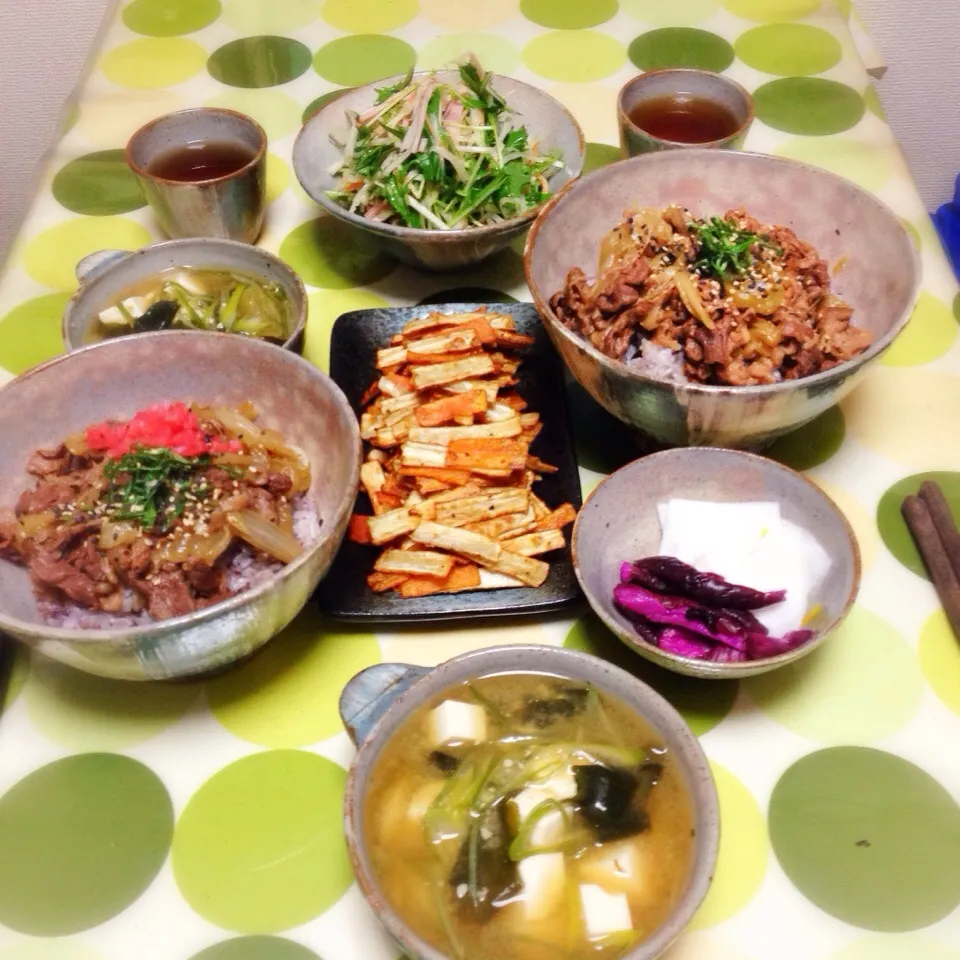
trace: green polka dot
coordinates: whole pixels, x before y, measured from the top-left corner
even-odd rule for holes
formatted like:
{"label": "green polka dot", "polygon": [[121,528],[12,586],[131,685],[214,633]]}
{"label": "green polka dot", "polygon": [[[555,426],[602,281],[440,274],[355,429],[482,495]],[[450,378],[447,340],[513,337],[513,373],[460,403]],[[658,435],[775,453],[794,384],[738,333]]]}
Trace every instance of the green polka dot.
{"label": "green polka dot", "polygon": [[279,255],[297,271],[305,282],[314,286],[338,289],[367,285],[383,278],[395,268],[395,264],[366,233],[330,216],[325,216],[301,224],[289,233],[280,246]]}
{"label": "green polka dot", "polygon": [[45,658],[37,658],[24,694],[27,713],[35,727],[50,740],[76,751],[108,750],[118,751],[152,738],[178,721],[197,698],[199,691],[195,684],[161,683],[147,684],[110,680],[83,673]]}
{"label": "green polka dot", "polygon": [[419,301],[419,305],[426,305],[456,303],[501,303],[518,302],[516,298],[501,291],[487,288],[471,287],[463,287],[442,290],[431,294]]}
{"label": "green polka dot", "polygon": [[866,106],[873,114],[882,120],[886,121],[886,113],[876,88],[872,83],[864,90],[862,95]]}
{"label": "green polka dot", "polygon": [[845,423],[842,411],[838,405],[829,409],[809,423],[775,441],[764,454],[796,470],[807,470],[826,462],[841,448],[845,433]]}
{"label": "green polka dot", "polygon": [[0,960],[105,960],[104,955],[86,944],[73,939],[59,939],[55,940],[43,939],[25,939],[0,950]]}
{"label": "green polka dot", "polygon": [[390,306],[387,301],[373,293],[365,290],[345,289],[347,290],[325,290],[313,292],[308,295],[308,317],[303,354],[312,363],[325,372],[329,372],[330,341],[333,324],[341,314],[354,310],[371,309]]}
{"label": "green polka dot", "polygon": [[681,5],[674,0],[621,0],[621,10],[639,20],[659,26],[687,26],[699,23],[715,13],[719,5],[718,0],[685,0]]}
{"label": "green polka dot", "polygon": [[593,613],[576,622],[566,637],[563,646],[592,654],[620,666],[652,687],[672,704],[682,715],[696,736],[701,736],[719,724],[729,713],[736,697],[738,685],[736,681],[715,681],[707,683],[665,670],[645,660],[616,638]]}
{"label": "green polka dot", "polygon": [[784,132],[809,136],[824,136],[841,132],[852,128],[860,121],[864,111],[863,99],[857,91],[844,84],[820,78],[789,77],[765,83],[754,91],[755,115],[766,124]]}
{"label": "green polka dot", "polygon": [[910,934],[899,935],[883,934],[873,934],[848,944],[830,956],[830,960],[960,960],[960,951],[922,936]]}
{"label": "green polka dot", "polygon": [[882,357],[882,362],[889,366],[911,366],[927,363],[944,355],[957,339],[958,329],[949,306],[924,290],[920,295],[912,315],[906,326]]}
{"label": "green polka dot", "polygon": [[750,696],[762,710],[783,726],[805,737],[827,743],[869,743],[891,735],[904,727],[914,715],[921,700],[923,683],[913,651],[900,634],[880,616],[860,606],[854,606],[846,620],[819,648],[800,660],[771,672],[746,679],[745,686]]}
{"label": "green polka dot", "polygon": [[35,298],[20,304],[0,319],[0,366],[14,374],[19,374],[33,366],[64,352],[61,330],[62,314],[69,300],[69,294],[57,293]]}
{"label": "green polka dot", "polygon": [[241,34],[256,36],[267,34],[291,34],[317,20],[320,14],[320,3],[316,0],[229,0],[225,6],[223,19],[231,27]]}
{"label": "green polka dot", "polygon": [[249,89],[235,88],[227,91],[207,101],[205,105],[230,109],[248,115],[260,124],[271,141],[280,139],[299,129],[301,118],[300,104],[288,94],[278,89]]}
{"label": "green polka dot", "polygon": [[960,901],[960,809],[948,792],[927,773],[905,760],[883,751],[852,747],[835,747],[803,757],[785,772],[774,789],[769,808],[770,831],[775,853],[788,877],[808,899],[831,915],[855,926],[878,931],[910,931],[932,924],[949,914]]}
{"label": "green polka dot", "polygon": [[304,124],[320,109],[328,103],[352,89],[348,87],[334,90],[322,95],[311,101],[303,111],[302,116],[302,121]]}
{"label": "green polka dot", "polygon": [[602,408],[579,384],[571,381],[567,385],[568,408],[574,436],[578,463],[589,470],[602,474],[609,474],[642,454],[637,434]]}
{"label": "green polka dot", "polygon": [[209,73],[217,80],[231,86],[246,88],[262,88],[284,84],[302,75],[310,67],[311,57],[309,49],[298,41],[279,36],[259,36],[243,38],[229,42],[212,53],[207,64]]}
{"label": "green polka dot", "polygon": [[318,742],[343,731],[338,709],[339,691],[353,675],[380,660],[379,646],[373,634],[334,632],[311,610],[300,616],[255,658],[211,681],[207,687],[208,702],[216,719],[236,736],[251,742],[274,748],[296,747]]}
{"label": "green polka dot", "polygon": [[201,29],[212,23],[220,16],[221,8],[219,0],[135,0],[123,10],[122,21],[133,32],[153,37],[169,37],[190,33]]}
{"label": "green polka dot", "polygon": [[428,43],[419,52],[419,66],[424,69],[437,69],[448,65],[469,53],[473,53],[486,69],[502,75],[507,75],[514,71],[520,62],[520,53],[516,46],[508,40],[498,35],[490,33],[456,33],[441,35]]}
{"label": "green polka dot", "polygon": [[68,162],[55,176],[52,185],[52,192],[56,200],[67,209],[76,213],[94,216],[114,215],[129,212],[145,206],[146,202],[138,182],[126,162],[124,151],[117,149],[96,152],[79,157]]}
{"label": "green polka dot", "polygon": [[291,183],[292,175],[289,167],[283,159],[273,153],[268,153],[266,159],[266,183],[265,194],[267,203],[271,203],[284,193]]}
{"label": "green polka dot", "polygon": [[134,250],[151,242],[150,234],[145,227],[134,221],[117,217],[77,218],[56,224],[32,238],[26,245],[23,255],[23,266],[29,276],[38,282],[59,290],[72,291],[79,285],[74,272],[77,262],[89,253],[105,249]]}
{"label": "green polka dot", "polygon": [[522,243],[519,251],[514,248],[508,247],[488,258],[481,263],[463,270],[446,274],[444,279],[451,287],[456,286],[463,288],[469,287],[492,288],[506,291],[513,290],[520,292],[520,298],[529,301],[529,295],[525,282],[522,252],[523,248]]}
{"label": "green polka dot", "polygon": [[169,848],[173,824],[172,803],[158,777],[144,765],[127,757],[104,753],[85,753],[48,764],[18,782],[0,800],[0,922],[18,932],[45,937],[62,936],[95,927],[120,913],[146,890],[162,866]]}
{"label": "green polka dot", "polygon": [[927,680],[941,701],[954,712],[960,715],[960,647],[943,610],[939,609],[928,618],[921,631],[919,641],[919,655],[921,668]]}
{"label": "green polka dot", "polygon": [[668,68],[694,68],[718,72],[725,70],[734,60],[734,49],[726,40],[711,32],[689,27],[666,27],[642,34],[632,41],[628,50],[629,58],[634,65],[645,71]]}
{"label": "green polka dot", "polygon": [[897,560],[908,569],[920,576],[927,578],[926,570],[901,513],[901,505],[906,495],[916,495],[923,481],[930,480],[938,484],[949,504],[955,521],[960,523],[960,473],[946,472],[925,472],[903,478],[891,486],[881,497],[877,507],[877,525],[884,544]]}
{"label": "green polka dot", "polygon": [[[954,296],[953,302],[952,309],[955,320],[960,324],[960,293]],[[917,234],[917,235],[919,239],[919,234]]]}
{"label": "green polka dot", "polygon": [[351,33],[384,33],[397,29],[416,17],[418,10],[417,0],[390,0],[389,4],[378,0],[324,0],[322,14],[325,21],[336,29]]}
{"label": "green polka dot", "polygon": [[842,58],[842,49],[839,41],[824,29],[804,24],[771,24],[756,27],[743,33],[735,42],[735,54],[747,65],[764,72],[784,76],[806,76],[823,72],[836,65]]}
{"label": "green polka dot", "polygon": [[790,21],[804,18],[820,8],[820,0],[723,0],[723,7],[730,12],[739,17],[757,22],[769,22]]}
{"label": "green polka dot", "polygon": [[875,149],[871,144],[842,138],[819,140],[804,138],[793,138],[780,145],[774,152],[780,155],[818,166],[844,177],[869,190],[878,190],[893,174],[893,166],[889,152]]}
{"label": "green polka dot", "polygon": [[287,939],[267,936],[251,936],[238,938],[215,944],[194,955],[190,960],[319,960],[318,955],[303,945]]}
{"label": "green polka dot", "polygon": [[584,175],[602,167],[618,161],[623,158],[619,148],[607,144],[588,142],[585,148],[585,159],[583,173]]}
{"label": "green polka dot", "polygon": [[[10,708],[17,699],[27,680],[30,669],[30,658],[28,653],[17,645],[11,650],[0,644],[0,690],[4,690],[0,698],[0,715]],[[13,644],[8,639],[4,644]]]}
{"label": "green polka dot", "polygon": [[622,44],[607,34],[589,30],[573,30],[546,33],[536,37],[525,46],[522,53],[523,63],[534,73],[551,80],[570,82],[588,82],[604,78],[617,72],[625,63],[625,51]]}
{"label": "green polka dot", "polygon": [[520,0],[520,11],[527,19],[542,26],[554,29],[582,29],[597,26],[609,20],[618,13],[618,0],[539,0]]}
{"label": "green polka dot", "polygon": [[336,39],[326,44],[317,51],[313,61],[314,69],[319,75],[333,83],[343,86],[357,86],[382,78],[404,73],[415,65],[417,57],[415,50],[406,42],[396,37],[371,34],[360,34]]}
{"label": "green polka dot", "polygon": [[136,40],[123,44],[109,51],[100,62],[100,67],[105,76],[119,86],[136,89],[149,89],[167,87],[184,82],[201,71],[207,59],[207,54],[204,48],[192,40],[174,37],[157,37]]}
{"label": "green polka dot", "polygon": [[709,892],[689,926],[694,930],[706,928],[722,923],[741,911],[754,897],[763,881],[768,866],[770,849],[764,817],[755,799],[739,779],[718,764],[710,762],[718,794],[722,827],[717,862]]}
{"label": "green polka dot", "polygon": [[342,830],[342,808],[346,771],[328,759],[303,751],[283,750],[257,753],[230,764],[205,782],[189,801],[176,826],[172,859],[174,876],[181,893],[195,911],[214,924],[239,933],[276,933],[316,918],[341,897],[353,881]]}

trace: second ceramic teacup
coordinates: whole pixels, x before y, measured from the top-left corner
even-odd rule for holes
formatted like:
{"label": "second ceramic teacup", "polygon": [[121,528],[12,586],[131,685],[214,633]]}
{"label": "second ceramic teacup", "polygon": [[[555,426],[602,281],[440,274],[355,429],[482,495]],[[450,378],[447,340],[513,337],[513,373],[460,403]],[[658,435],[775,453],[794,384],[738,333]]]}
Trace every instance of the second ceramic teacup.
{"label": "second ceramic teacup", "polygon": [[618,99],[618,117],[622,150],[628,156],[679,148],[741,148],[754,116],[753,101],[749,92],[730,78],[709,71],[679,68],[647,72],[628,81],[621,90]]}
{"label": "second ceramic teacup", "polygon": [[208,237],[253,243],[261,231],[264,219],[267,135],[253,119],[234,111],[218,108],[193,108],[165,115],[146,124],[131,137],[126,150],[127,162],[138,178],[148,201],[164,231],[172,238]]}

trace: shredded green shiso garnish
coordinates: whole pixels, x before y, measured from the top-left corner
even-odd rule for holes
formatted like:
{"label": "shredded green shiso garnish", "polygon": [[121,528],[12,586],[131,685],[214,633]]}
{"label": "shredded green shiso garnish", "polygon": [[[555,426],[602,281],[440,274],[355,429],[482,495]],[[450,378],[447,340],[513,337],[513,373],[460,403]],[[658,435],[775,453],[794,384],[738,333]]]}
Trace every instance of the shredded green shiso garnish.
{"label": "shredded green shiso garnish", "polygon": [[691,220],[690,227],[699,244],[694,266],[703,276],[712,276],[722,281],[732,277],[744,276],[754,263],[756,249],[762,247],[777,249],[768,239],[754,232],[740,229],[735,221],[714,216],[707,220]]}
{"label": "shredded green shiso garnish", "polygon": [[491,87],[491,77],[473,58],[459,66],[460,82],[454,85],[438,81],[434,73],[413,82],[411,73],[395,85],[378,89],[376,103],[362,114],[349,114],[351,124],[342,159],[331,170],[339,186],[326,195],[349,210],[371,220],[418,228],[447,230],[481,226],[512,219],[542,204],[550,195],[548,177],[561,166],[559,152],[541,153],[524,126],[515,126],[508,103]]}

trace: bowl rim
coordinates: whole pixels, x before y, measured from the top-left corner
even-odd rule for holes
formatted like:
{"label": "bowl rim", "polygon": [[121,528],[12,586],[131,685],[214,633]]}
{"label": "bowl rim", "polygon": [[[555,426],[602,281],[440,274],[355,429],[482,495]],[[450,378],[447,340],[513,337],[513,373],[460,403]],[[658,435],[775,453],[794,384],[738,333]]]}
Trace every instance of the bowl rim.
{"label": "bowl rim", "polygon": [[[536,219],[553,198],[559,195],[582,176],[586,155],[586,140],[582,129],[573,115],[561,102],[539,87],[506,75],[492,74],[492,84],[501,78],[526,89],[550,104],[555,111],[563,115],[577,135],[578,151],[574,163],[564,156],[564,166],[570,173],[569,180],[552,193],[552,197],[522,214],[499,223],[449,230],[435,230],[397,225],[369,220],[346,209],[328,198],[324,192],[303,178],[300,158],[304,149],[305,137],[309,128],[327,126],[332,109],[343,110],[342,103],[343,96],[361,92],[373,92],[378,88],[403,78],[407,74],[398,74],[345,90],[317,109],[303,124],[295,140],[292,152],[292,164],[298,181],[305,192],[317,203],[330,213],[351,224],[378,234],[399,239],[428,238],[443,242],[449,242],[493,235],[509,230],[517,230]],[[417,70],[410,75],[412,79],[421,79],[432,75],[457,74],[454,69]]]}
{"label": "bowl rim", "polygon": [[[801,385],[816,393],[817,386],[826,386],[839,375],[850,373],[882,354],[903,330],[913,313],[922,285],[921,258],[906,229],[890,206],[854,182],[822,168],[789,158],[757,152],[696,147],[691,149],[661,151],[634,156],[597,169],[569,184],[546,202],[527,234],[523,256],[525,279],[541,318],[548,328],[617,376],[644,385],[681,392],[689,395],[713,397],[731,394],[748,398],[762,398],[795,389]],[[645,375],[622,361],[608,357],[587,340],[565,327],[549,306],[550,293],[545,299],[532,275],[532,256],[539,232],[557,206],[571,194],[615,169],[634,178],[639,183],[643,181],[644,165],[676,162],[680,159],[706,165],[713,163],[775,164],[802,170],[853,189],[861,198],[889,216],[904,240],[910,266],[911,292],[904,310],[883,336],[873,341],[865,351],[833,367],[805,377],[768,384],[740,386],[691,382],[677,383]]]}
{"label": "bowl rim", "polygon": [[[795,661],[817,648],[829,638],[852,609],[860,589],[862,573],[862,559],[857,537],[847,517],[832,498],[807,476],[770,458],[751,452],[716,446],[676,447],[652,453],[629,462],[602,479],[585,499],[574,523],[570,544],[573,567],[582,591],[592,610],[609,630],[629,648],[667,669],[705,679],[732,679],[754,675],[761,663],[765,672]],[[820,499],[843,530],[850,549],[852,576],[850,589],[839,612],[810,640],[790,651],[760,660],[725,663],[701,661],[671,653],[649,643],[638,635],[632,636],[610,615],[604,604],[588,586],[581,565],[579,547],[581,520],[591,502],[603,495],[601,491],[607,482],[619,473],[636,468],[641,463],[654,469],[666,459],[714,455],[718,453],[745,461],[759,470],[773,470],[806,487]],[[690,668],[709,666],[709,671],[690,673]]]}
{"label": "bowl rim", "polygon": [[[246,606],[248,602],[269,593],[282,581],[289,579],[310,563],[315,555],[327,544],[345,516],[352,511],[359,479],[362,445],[358,426],[351,434],[352,455],[350,484],[330,518],[323,517],[319,539],[291,563],[286,564],[275,574],[250,588],[203,609],[139,626],[112,628],[65,628],[21,620],[0,609],[0,630],[9,630],[20,636],[29,636],[40,640],[61,641],[81,645],[86,643],[135,642],[155,634],[195,627]],[[242,338],[255,351],[269,351],[264,355],[276,355],[307,370],[329,389],[331,399],[349,423],[356,425],[356,418],[349,403],[337,384],[325,373],[301,356],[278,346],[250,338]],[[77,356],[105,349],[118,349],[117,345],[129,342],[126,338],[117,338],[89,345],[59,356],[38,365],[0,386],[0,403],[4,402],[6,392],[15,385],[35,376],[42,375]],[[137,336],[138,341],[144,338],[179,338],[200,336],[226,338],[226,342],[236,341],[235,335],[223,332],[205,331],[168,330],[148,332]]]}
{"label": "bowl rim", "polygon": [[[130,136],[124,148],[124,156],[127,164],[135,175],[144,180],[173,187],[202,187],[220,183],[226,183],[247,173],[264,161],[268,147],[268,137],[262,125],[249,115],[226,107],[198,105],[174,110],[148,120],[136,129]],[[138,141],[155,129],[173,120],[190,116],[211,116],[216,114],[225,115],[244,123],[253,129],[258,139],[258,146],[252,158],[241,167],[229,173],[197,180],[179,180],[163,177],[150,172],[146,166],[141,166],[134,158],[133,154]]]}
{"label": "bowl rim", "polygon": [[[306,324],[308,299],[305,287],[298,273],[276,255],[258,246],[224,238],[202,237],[164,239],[129,251],[117,251],[123,255],[96,272],[86,282],[81,282],[68,301],[61,316],[61,338],[68,352],[73,352],[95,344],[76,343],[70,335],[70,319],[92,285],[122,266],[135,256],[148,257],[152,251],[158,250],[162,252],[184,246],[198,244],[250,254],[262,256],[290,281],[296,293],[293,304],[296,322],[290,334],[280,346],[283,350],[292,351],[304,334]],[[185,329],[173,332],[196,333],[227,331],[202,331]],[[129,334],[139,337],[151,332],[172,332],[166,330]],[[95,342],[100,343],[124,337],[116,337]],[[228,333],[233,337],[239,334]]]}
{"label": "bowl rim", "polygon": [[[702,745],[678,710],[652,687],[624,669],[594,654],[558,646],[539,644],[506,644],[468,651],[434,666],[391,703],[359,746],[347,775],[343,822],[348,851],[359,889],[389,934],[417,960],[451,960],[448,956],[425,941],[394,911],[365,861],[364,798],[371,771],[385,745],[386,728],[400,724],[422,705],[429,686],[436,693],[453,686],[458,680],[441,681],[462,664],[476,664],[472,677],[507,672],[555,673],[569,679],[594,683],[615,697],[625,699],[614,688],[619,685],[632,689],[634,700],[656,705],[667,724],[663,727],[643,718],[660,736],[673,738],[691,764],[688,794],[695,823],[701,820],[706,829],[697,831],[701,846],[691,865],[685,888],[660,926],[647,938],[622,955],[621,960],[650,960],[661,955],[685,930],[708,893],[716,869],[721,829],[719,802],[714,774]],[[503,657],[525,660],[525,665],[497,666]],[[362,794],[357,786],[361,771],[368,773]],[[624,705],[640,713],[630,702]]]}
{"label": "bowl rim", "polygon": [[[741,84],[727,75],[692,67],[667,67],[643,72],[629,79],[621,87],[617,96],[617,110],[619,121],[632,131],[639,134],[655,143],[681,149],[715,148],[736,140],[744,136],[750,128],[755,118],[755,108],[753,95]],[[673,77],[680,79],[694,75],[705,78],[709,81],[731,89],[741,97],[746,109],[746,118],[736,129],[726,136],[717,139],[700,141],[694,144],[684,141],[672,140],[652,134],[634,122],[624,107],[625,96],[636,86],[641,86],[648,78]],[[709,95],[702,95],[699,99],[718,102]],[[676,91],[674,95],[683,91]]]}

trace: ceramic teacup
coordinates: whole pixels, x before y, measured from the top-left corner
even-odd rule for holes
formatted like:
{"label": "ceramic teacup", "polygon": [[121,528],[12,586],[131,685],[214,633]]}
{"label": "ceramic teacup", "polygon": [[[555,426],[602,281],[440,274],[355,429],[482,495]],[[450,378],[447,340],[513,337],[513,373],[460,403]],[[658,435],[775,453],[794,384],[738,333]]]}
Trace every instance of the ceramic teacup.
{"label": "ceramic teacup", "polygon": [[[689,148],[716,148],[741,149],[754,116],[753,99],[748,91],[730,78],[708,71],[693,69],[677,68],[651,71],[633,78],[622,87],[618,97],[618,118],[622,151],[629,156],[665,150]],[[737,125],[728,134],[719,138],[692,142],[664,138],[648,132],[631,119],[631,115],[644,101],[667,100],[699,100],[714,104],[730,115]]]}
{"label": "ceramic teacup", "polygon": [[[262,231],[265,205],[267,134],[253,119],[231,110],[203,107],[174,112],[151,121],[135,132],[126,146],[127,163],[139,180],[147,199],[163,230],[172,238],[207,237],[253,243]],[[172,152],[201,144],[214,145],[241,150],[251,158],[244,165],[207,179],[173,178],[163,169]]]}

